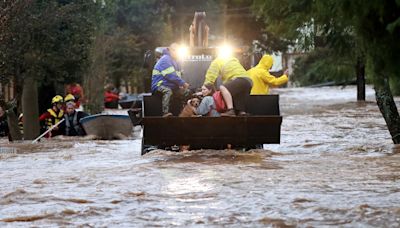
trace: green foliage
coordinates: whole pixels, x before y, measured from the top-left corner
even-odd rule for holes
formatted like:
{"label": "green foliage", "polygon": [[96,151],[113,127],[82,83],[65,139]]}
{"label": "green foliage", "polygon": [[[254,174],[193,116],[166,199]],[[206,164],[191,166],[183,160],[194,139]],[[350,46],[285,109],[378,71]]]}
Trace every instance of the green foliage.
{"label": "green foliage", "polygon": [[[259,24],[249,22],[255,22],[255,18],[250,15],[249,7],[252,1],[223,1],[209,0],[204,2],[198,1],[116,0],[89,1],[85,0],[30,0],[28,1],[18,1],[20,10],[10,13],[11,17],[9,25],[1,31],[0,54],[0,75],[6,79],[16,76],[21,81],[26,77],[33,77],[43,86],[54,85],[58,88],[62,88],[64,84],[72,82],[82,82],[83,75],[87,75],[87,81],[105,78],[118,84],[121,80],[130,81],[139,86],[144,73],[139,70],[143,62],[143,52],[148,49],[152,50],[158,46],[166,46],[175,41],[181,40],[189,34],[188,29],[193,18],[195,10],[206,10],[212,33],[222,38],[223,30],[227,33],[232,34],[233,39],[241,38],[239,42],[249,44],[254,37],[261,37],[261,32]],[[226,5],[227,15],[223,15],[222,10]],[[225,24],[223,18],[227,18],[226,29],[222,29]],[[0,4],[6,4],[2,0]]]}
{"label": "green foliage", "polygon": [[293,74],[291,77],[292,81],[301,86],[308,86],[325,82],[338,82],[345,83],[350,81],[348,75],[354,75],[354,64],[352,60],[353,59],[337,58],[331,49],[325,48],[326,49],[318,48],[311,52],[306,55],[299,57],[296,61]]}
{"label": "green foliage", "polygon": [[286,1],[272,0],[267,2],[255,0],[254,2],[253,9],[260,18],[264,20],[267,33],[272,34],[271,37],[279,37],[280,41],[268,42],[266,44],[272,46],[271,50],[287,51],[287,46],[278,45],[284,42],[291,45],[291,50],[295,52],[306,53],[310,55],[299,58],[295,65],[295,69],[293,79],[303,85],[308,85],[321,83],[329,81],[335,81],[339,82],[348,81],[355,79],[355,65],[357,57],[364,53],[358,44],[351,24],[337,16],[337,9],[333,0],[324,1],[320,0],[284,0]]}
{"label": "green foliage", "polygon": [[392,90],[393,95],[399,96],[400,94],[400,79],[399,81],[398,77],[392,76],[389,81],[391,90]]}
{"label": "green foliage", "polygon": [[137,35],[128,32],[122,28],[118,28],[113,35],[108,37],[110,44],[106,54],[107,62],[107,74],[118,87],[119,85],[119,81],[127,77],[131,76],[135,66],[141,64],[139,60],[142,60],[142,55],[144,43]]}
{"label": "green foliage", "polygon": [[4,39],[0,44],[0,51],[2,54],[0,58],[1,69],[0,74],[10,77],[14,75],[18,74],[19,78],[28,77],[33,77],[40,82],[51,83],[63,83],[73,81],[78,81],[88,65],[88,56],[93,32],[94,28],[93,24],[96,20],[91,18],[94,11],[100,7],[100,3],[95,3],[91,1],[78,0],[72,1],[45,1],[35,0],[30,2],[30,5],[20,10],[16,16],[11,18],[9,25],[2,33],[7,34]]}
{"label": "green foliage", "polygon": [[167,42],[171,41],[164,41],[163,36],[164,28],[166,24],[169,9],[167,5],[162,2],[155,0],[117,0],[115,2],[116,8],[114,18],[109,18],[110,25],[108,33],[115,33],[114,29],[123,28],[127,31],[139,37],[139,39],[143,41],[144,48],[153,48],[156,44],[159,45],[162,41]]}
{"label": "green foliage", "polygon": [[[121,0],[113,1],[112,12],[106,17],[105,26],[106,24],[105,35],[107,40],[106,55],[106,80],[113,83],[118,87],[123,79],[126,83],[140,81],[143,75],[137,73],[137,69],[143,65],[143,54],[148,49],[152,50],[158,46],[167,46],[173,42],[173,30],[169,19],[170,9],[168,5],[155,0],[137,0],[133,1]],[[138,89],[143,92],[143,87]],[[143,84],[136,84],[140,87]]]}
{"label": "green foliage", "polygon": [[[301,44],[303,49],[308,49],[311,45],[312,41],[312,37],[315,31],[314,31],[312,26],[310,27],[313,16],[312,1],[308,0],[301,0],[297,1],[289,0],[271,0],[269,1],[255,0],[252,8],[257,17],[265,23],[265,31],[284,42],[294,45],[298,41],[304,41]],[[274,47],[272,47],[273,50],[278,50]]]}

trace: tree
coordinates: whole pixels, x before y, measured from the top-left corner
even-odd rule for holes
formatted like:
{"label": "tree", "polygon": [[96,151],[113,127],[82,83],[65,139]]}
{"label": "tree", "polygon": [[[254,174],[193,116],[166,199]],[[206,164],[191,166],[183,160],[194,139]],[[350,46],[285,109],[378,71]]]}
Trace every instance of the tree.
{"label": "tree", "polygon": [[367,2],[359,0],[350,1],[348,0],[342,0],[335,3],[335,7],[341,15],[349,21],[352,21],[355,32],[359,38],[359,42],[365,51],[367,60],[367,66],[368,72],[372,75],[376,96],[377,103],[385,120],[394,143],[396,144],[400,143],[400,117],[389,86],[389,78],[394,77],[398,78],[400,74],[399,64],[400,64],[400,31],[400,1],[391,0],[381,1],[369,1]]}
{"label": "tree", "polygon": [[[348,40],[354,43],[357,58],[354,60],[362,66],[363,61],[358,60],[365,55],[367,72],[372,76],[375,90],[377,103],[386,122],[394,143],[400,143],[400,119],[389,85],[389,76],[395,77],[399,75],[400,44],[398,41],[400,37],[400,2],[394,0],[378,1],[346,0],[325,0],[271,1],[266,2],[256,0],[254,6],[255,12],[263,18],[268,25],[267,29],[293,42],[298,41],[304,34],[304,28],[310,27],[311,40],[316,37],[316,31],[326,37],[327,44],[331,45],[338,52],[345,50],[346,45],[335,45],[337,41],[343,40],[343,36],[350,35]],[[340,36],[331,36],[336,34],[340,34]]]}
{"label": "tree", "polygon": [[138,91],[143,92],[144,89],[141,82],[144,75],[139,71],[143,63],[143,55],[146,50],[151,50],[158,46],[166,46],[172,42],[172,33],[168,18],[169,18],[169,6],[161,2],[153,0],[149,1],[144,0],[134,1],[129,1],[120,0],[113,1],[111,5],[107,3],[108,13],[104,14],[103,29],[104,40],[109,45],[104,49],[105,55],[104,63],[105,65],[104,80],[111,82],[118,87],[125,81],[125,85],[130,84],[136,87]]}
{"label": "tree", "polygon": [[107,50],[107,75],[112,79],[113,83],[117,88],[121,86],[121,80],[124,80],[126,84],[133,78],[136,68],[142,64],[139,60],[142,60],[142,54],[145,43],[140,39],[138,35],[129,32],[124,28],[118,28],[113,35],[109,37],[110,45],[111,48]]}
{"label": "tree", "polygon": [[[4,75],[9,78],[14,77],[19,85],[23,85],[24,89],[23,93],[29,93],[23,95],[23,112],[31,114],[24,117],[25,129],[26,134],[24,139],[32,139],[38,135],[38,113],[37,109],[38,101],[36,82],[40,84],[62,84],[69,81],[74,81],[78,80],[86,69],[88,64],[88,56],[92,40],[93,24],[94,20],[89,20],[91,16],[91,12],[94,8],[99,7],[101,3],[82,0],[45,1],[39,0],[33,0],[29,1],[19,1],[13,6],[20,10],[10,10],[16,14],[9,18],[7,26],[0,32],[2,40],[0,44],[0,59],[1,69],[0,74]],[[19,7],[21,3],[24,7]]]}
{"label": "tree", "polygon": [[307,86],[319,84],[319,83],[337,81],[344,83],[349,80],[349,75],[354,75],[354,67],[355,63],[353,58],[346,58],[342,55],[339,59],[334,50],[330,48],[316,48],[315,50],[308,53],[304,56],[298,58],[295,63],[294,68],[293,75],[291,75],[291,81],[298,83],[301,86]]}
{"label": "tree", "polygon": [[[255,1],[253,9],[266,24],[266,31],[274,37],[280,37],[280,42],[273,42],[271,47],[281,51],[286,51],[287,47],[277,46],[273,44],[285,42],[290,45],[295,52],[304,52],[308,54],[299,58],[295,65],[296,68],[293,79],[298,80],[305,85],[321,83],[326,80],[337,81],[353,81],[353,75],[357,75],[358,92],[358,100],[365,100],[364,73],[364,63],[365,61],[363,52],[357,43],[355,35],[350,24],[342,20],[330,11],[331,1],[317,1],[301,0],[299,1],[269,1],[268,4],[261,1]],[[325,65],[330,61],[335,64]],[[323,72],[323,74],[314,74],[317,72]],[[351,71],[355,73],[348,73]]]}

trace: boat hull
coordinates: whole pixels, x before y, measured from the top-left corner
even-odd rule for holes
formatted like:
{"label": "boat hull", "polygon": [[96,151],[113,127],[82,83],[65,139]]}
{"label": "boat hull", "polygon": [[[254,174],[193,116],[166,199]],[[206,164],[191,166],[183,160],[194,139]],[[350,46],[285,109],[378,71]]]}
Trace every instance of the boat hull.
{"label": "boat hull", "polygon": [[129,116],[125,115],[107,114],[98,114],[96,115],[92,115],[81,119],[80,121],[85,131],[89,135],[95,135],[97,138],[109,140],[114,139],[119,139],[129,137],[132,135],[133,126],[130,120]]}

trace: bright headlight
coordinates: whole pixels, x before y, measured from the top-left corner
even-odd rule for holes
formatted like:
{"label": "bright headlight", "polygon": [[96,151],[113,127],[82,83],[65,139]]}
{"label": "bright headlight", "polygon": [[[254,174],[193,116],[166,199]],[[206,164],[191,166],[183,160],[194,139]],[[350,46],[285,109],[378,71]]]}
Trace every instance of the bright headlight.
{"label": "bright headlight", "polygon": [[183,59],[188,56],[189,52],[188,47],[184,46],[180,46],[178,50],[178,57],[179,59]]}
{"label": "bright headlight", "polygon": [[218,57],[223,58],[228,58],[232,56],[233,56],[233,51],[234,51],[233,47],[227,44],[223,44],[225,45],[220,46],[217,51]]}

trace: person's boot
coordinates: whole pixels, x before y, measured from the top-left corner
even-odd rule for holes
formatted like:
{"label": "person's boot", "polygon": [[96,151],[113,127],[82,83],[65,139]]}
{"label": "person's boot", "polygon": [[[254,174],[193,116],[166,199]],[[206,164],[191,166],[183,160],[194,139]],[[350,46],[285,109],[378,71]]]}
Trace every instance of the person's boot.
{"label": "person's boot", "polygon": [[238,112],[238,116],[249,116],[249,114],[243,111],[239,111],[241,112]]}
{"label": "person's boot", "polygon": [[226,112],[222,113],[221,112],[221,117],[232,117],[236,116],[234,109],[228,109]]}

